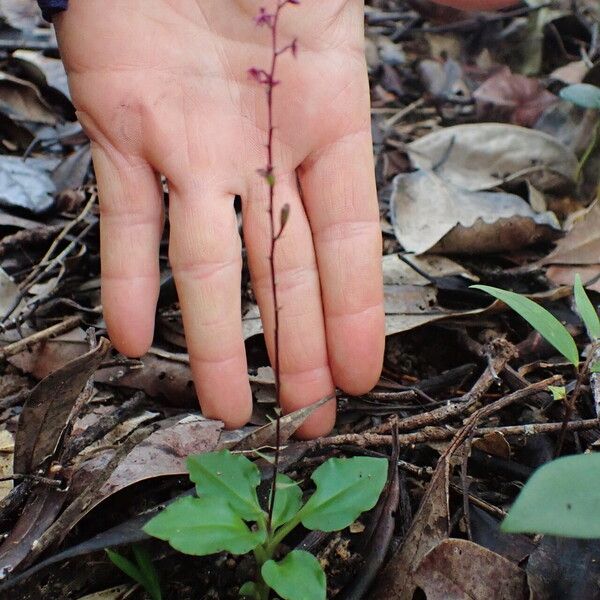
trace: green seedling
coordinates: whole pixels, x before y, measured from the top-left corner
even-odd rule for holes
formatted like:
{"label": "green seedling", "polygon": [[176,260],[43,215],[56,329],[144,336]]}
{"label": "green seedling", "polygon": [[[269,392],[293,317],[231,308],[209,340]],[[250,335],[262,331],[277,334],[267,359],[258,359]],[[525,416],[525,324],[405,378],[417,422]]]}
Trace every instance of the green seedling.
{"label": "green seedling", "polygon": [[[600,538],[600,520],[597,515],[600,501],[600,454],[581,454],[557,459],[539,468],[527,482],[501,526],[502,531],[509,533],[540,533],[581,538]],[[580,364],[579,353],[574,340],[567,330],[551,313],[528,298],[512,292],[487,286],[472,286],[486,292],[505,303],[529,323],[570,362],[578,369]],[[600,319],[581,282],[578,274],[575,279],[574,292],[576,308],[586,328],[594,353],[600,340]],[[554,400],[567,400],[567,395],[565,387],[550,387]],[[592,363],[587,370],[593,373],[598,365]],[[583,377],[586,373],[579,373],[579,379]]]}
{"label": "green seedling", "polygon": [[[568,86],[562,89],[560,93],[561,98],[583,108],[600,111],[600,87],[589,84],[581,83]],[[590,142],[583,155],[579,163],[576,176],[577,181],[579,179],[584,167],[600,141],[600,119],[596,124]]]}
{"label": "green seedling", "polygon": [[196,487],[196,496],[179,499],[149,521],[143,529],[147,534],[168,542],[175,549],[186,554],[201,556],[224,552],[239,555],[253,552],[257,566],[257,579],[241,586],[240,595],[258,600],[268,600],[271,588],[282,600],[321,600],[326,598],[326,577],[318,560],[308,552],[295,549],[282,558],[278,558],[283,540],[299,525],[311,530],[334,531],[343,529],[355,521],[360,514],[374,507],[387,481],[388,460],[361,456],[347,459],[330,458],[314,471],[311,478],[317,488],[305,502],[300,486],[285,474],[277,474],[275,501],[269,528],[269,510],[259,503],[257,491],[261,478],[258,467],[243,455],[224,450],[188,457],[187,468]]}
{"label": "green seedling", "polygon": [[132,579],[143,587],[152,600],[162,600],[162,596],[159,579],[150,557],[148,553],[140,545],[134,545],[132,550],[135,562],[114,551],[107,549],[106,552],[111,562]]}

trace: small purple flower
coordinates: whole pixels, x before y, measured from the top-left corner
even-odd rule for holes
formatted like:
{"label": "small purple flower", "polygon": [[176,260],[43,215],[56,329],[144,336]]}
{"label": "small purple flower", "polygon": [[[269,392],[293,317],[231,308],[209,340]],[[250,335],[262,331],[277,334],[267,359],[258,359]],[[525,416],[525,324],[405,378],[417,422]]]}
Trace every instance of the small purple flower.
{"label": "small purple flower", "polygon": [[270,13],[263,7],[261,7],[258,14],[255,18],[256,25],[261,26],[265,25],[269,27],[272,27],[274,19],[274,14]]}

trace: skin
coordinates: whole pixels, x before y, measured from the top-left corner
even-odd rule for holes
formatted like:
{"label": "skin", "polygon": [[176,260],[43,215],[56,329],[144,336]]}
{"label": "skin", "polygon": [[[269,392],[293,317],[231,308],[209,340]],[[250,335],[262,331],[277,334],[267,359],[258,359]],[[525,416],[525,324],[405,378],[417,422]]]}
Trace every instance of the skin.
{"label": "skin", "polygon": [[[261,312],[271,359],[273,347],[273,315],[268,259],[270,241],[265,181],[255,172],[264,165],[267,115],[263,89],[247,77],[248,67],[267,67],[271,56],[268,31],[255,27],[256,0],[111,0],[110,9],[97,0],[74,0],[54,21],[78,117],[90,137],[100,196],[101,224],[102,300],[109,333],[116,348],[129,357],[142,356],[151,346],[159,287],[158,253],[164,220],[159,173],[165,176],[169,185],[170,261],[178,289],[194,381],[205,416],[222,419],[231,429],[246,424],[252,408],[241,322],[241,245],[233,203],[235,195],[242,197],[244,234],[253,286]],[[280,301],[282,406],[287,413],[333,393],[335,385],[351,395],[365,393],[377,383],[383,358],[384,336],[380,223],[373,168],[368,85],[363,50],[363,4],[361,0],[303,0],[301,6],[289,6],[282,14],[280,35],[283,45],[298,37],[300,49],[296,60],[286,54],[280,62],[275,100],[276,203],[290,205],[290,218],[277,247],[276,268]],[[333,401],[311,416],[299,433],[306,438],[329,433],[336,417]],[[454,7],[495,8],[508,2],[449,1]]]}

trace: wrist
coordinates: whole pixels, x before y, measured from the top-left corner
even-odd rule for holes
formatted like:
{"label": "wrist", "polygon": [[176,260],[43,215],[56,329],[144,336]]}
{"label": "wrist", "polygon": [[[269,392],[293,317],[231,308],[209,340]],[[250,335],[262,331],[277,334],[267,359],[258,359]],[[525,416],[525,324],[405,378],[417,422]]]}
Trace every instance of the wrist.
{"label": "wrist", "polygon": [[66,10],[68,7],[68,0],[38,0],[43,16],[47,21],[51,21],[53,16],[59,12]]}

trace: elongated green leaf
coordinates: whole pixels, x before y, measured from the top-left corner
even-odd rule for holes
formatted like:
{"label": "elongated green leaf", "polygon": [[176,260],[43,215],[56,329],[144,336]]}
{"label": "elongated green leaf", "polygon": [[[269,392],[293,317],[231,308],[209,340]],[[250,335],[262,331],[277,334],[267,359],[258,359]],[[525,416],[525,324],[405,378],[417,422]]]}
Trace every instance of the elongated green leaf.
{"label": "elongated green leaf", "polygon": [[567,86],[560,91],[560,97],[563,99],[585,108],[600,109],[600,88],[590,84],[581,83]]}
{"label": "elongated green leaf", "polygon": [[125,574],[136,582],[143,586],[144,586],[144,576],[138,567],[131,561],[121,554],[107,548],[105,551],[108,557],[114,565],[118,567]]}
{"label": "elongated green leaf", "polygon": [[296,483],[289,477],[283,474],[277,474],[275,500],[273,514],[273,526],[278,527],[287,522],[297,514],[301,507],[302,503],[302,491]]}
{"label": "elongated green leaf", "polygon": [[282,560],[278,562],[271,560],[267,561],[262,567],[261,573],[265,582],[284,600],[326,600],[326,577],[318,560],[310,553],[303,551],[296,550],[291,552]]}
{"label": "elongated green leaf", "polygon": [[162,600],[162,595],[158,575],[148,552],[140,544],[135,544],[133,547],[133,552],[137,563],[144,578],[144,582],[143,586],[153,600]]}
{"label": "elongated green leaf", "polygon": [[524,319],[568,360],[577,367],[579,363],[579,356],[577,347],[572,337],[563,325],[548,311],[533,301],[520,294],[485,285],[474,285],[472,288],[481,290],[504,302]]}
{"label": "elongated green leaf", "polygon": [[600,454],[587,454],[560,458],[549,463],[536,470],[521,492],[501,527],[503,531],[511,533],[525,532],[530,533],[541,533],[568,537],[585,538],[600,538],[600,521],[598,517],[600,510]]}
{"label": "elongated green leaf", "polygon": [[233,454],[226,450],[187,457],[187,467],[190,473],[190,479],[195,483],[198,496],[213,496],[216,502],[227,502],[239,516],[246,520],[255,520],[263,513],[257,498],[256,489],[260,481],[260,476],[258,468],[242,454]]}
{"label": "elongated green leaf", "polygon": [[589,336],[592,341],[595,340],[600,339],[600,319],[597,312],[589,298],[583,286],[581,278],[579,274],[575,275],[574,294],[577,310],[586,327]]}
{"label": "elongated green leaf", "polygon": [[266,534],[264,530],[251,531],[242,519],[227,502],[220,502],[213,497],[185,497],[168,506],[165,510],[149,521],[143,529],[147,534],[169,542],[172,547],[186,554],[195,555],[207,555],[225,551],[235,554],[244,554],[252,550],[265,540]]}
{"label": "elongated green leaf", "polygon": [[335,531],[347,527],[363,512],[371,509],[376,503],[387,481],[388,460],[366,457],[355,457],[348,459],[329,459],[312,473],[312,478],[318,488],[301,510],[302,524],[310,530]]}

